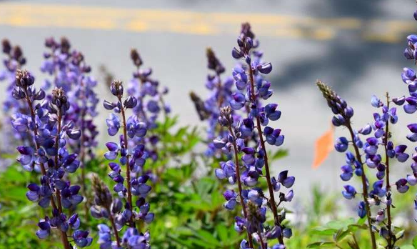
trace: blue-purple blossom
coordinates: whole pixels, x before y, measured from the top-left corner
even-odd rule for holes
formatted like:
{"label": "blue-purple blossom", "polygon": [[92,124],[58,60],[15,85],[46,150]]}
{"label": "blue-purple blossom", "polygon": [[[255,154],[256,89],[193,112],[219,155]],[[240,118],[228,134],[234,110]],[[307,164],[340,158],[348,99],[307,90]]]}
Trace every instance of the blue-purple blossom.
{"label": "blue-purple blossom", "polygon": [[[270,170],[266,150],[266,144],[281,146],[285,140],[281,129],[272,127],[271,122],[279,120],[282,114],[275,103],[264,104],[261,102],[268,99],[272,96],[271,84],[263,78],[263,74],[269,74],[272,70],[272,65],[262,61],[262,53],[256,50],[259,45],[248,23],[244,23],[238,41],[238,48],[232,49],[232,56],[237,59],[244,59],[244,62],[238,64],[233,71],[233,79],[237,90],[230,92],[225,99],[220,99],[220,104],[215,105],[217,110],[213,113],[221,127],[220,131],[225,131],[212,138],[212,148],[223,151],[229,157],[233,156],[233,160],[224,161],[220,162],[220,167],[214,171],[218,179],[227,179],[229,183],[238,185],[239,193],[236,193],[232,190],[227,190],[224,194],[226,201],[225,208],[230,210],[236,208],[237,203],[241,204],[243,217],[235,217],[235,229],[239,232],[246,230],[248,237],[241,244],[241,248],[253,248],[253,240],[266,245],[266,241],[260,242],[260,237],[273,238],[278,238],[280,243],[278,248],[283,248],[283,237],[291,238],[291,230],[282,224],[282,219],[278,218],[277,206],[282,203],[292,201],[294,194],[292,189],[286,192],[279,192],[279,202],[275,201],[274,192],[280,191],[281,185],[287,188],[292,188],[296,177],[289,176],[287,170],[282,171],[277,178],[270,176]],[[261,190],[256,187],[264,173],[268,184],[269,200]],[[272,212],[276,224],[271,228],[265,226],[266,220],[266,213],[269,208]]]}
{"label": "blue-purple blossom", "polygon": [[288,176],[288,170],[284,170],[286,171],[282,171],[278,176],[278,182],[280,183],[287,188],[291,188],[293,185],[295,181],[295,177],[293,176]]}
{"label": "blue-purple blossom", "polygon": [[[351,145],[355,153],[346,152],[346,160],[347,164],[341,167],[342,172],[340,176],[343,181],[348,181],[353,177],[353,173],[361,177],[362,185],[363,200],[358,204],[358,215],[362,218],[367,216],[373,248],[377,248],[373,227],[379,227],[380,235],[387,240],[389,249],[395,244],[396,238],[392,236],[391,207],[393,202],[391,190],[390,167],[391,159],[396,158],[398,162],[403,163],[407,161],[410,156],[407,152],[407,146],[403,144],[393,144],[391,126],[398,123],[397,108],[389,106],[393,103],[403,107],[405,113],[412,114],[417,110],[417,99],[415,94],[417,90],[416,73],[411,69],[405,67],[401,76],[403,81],[408,87],[409,95],[391,99],[387,92],[385,102],[376,96],[372,96],[371,105],[379,110],[373,114],[373,122],[368,124],[357,131],[352,128],[350,120],[354,113],[352,108],[332,90],[321,82],[317,83],[334,115],[332,121],[335,126],[343,126],[347,128],[351,136],[352,144],[345,138],[339,138],[336,142],[335,147],[338,152],[345,152]],[[413,162],[411,166],[413,174],[395,181],[395,186],[398,192],[403,193],[408,192],[409,186],[417,183],[415,179],[417,169],[416,162],[417,156],[412,155]],[[407,59],[416,60],[415,53],[416,49],[415,45],[417,40],[415,35],[407,36],[408,44],[404,54]],[[357,193],[354,187],[346,184],[342,193],[346,199],[353,199]],[[408,128],[411,132],[406,138],[412,142],[417,141],[417,124],[409,124]],[[372,184],[366,176],[364,166],[374,170],[377,180]],[[371,219],[372,211],[370,207],[371,202],[377,206],[383,206],[375,217]],[[369,192],[369,186],[373,187]]]}
{"label": "blue-purple blossom", "polygon": [[407,139],[411,141],[412,142],[416,142],[417,140],[417,125],[416,123],[412,123],[407,126],[408,128],[412,133],[412,134],[407,135]]}
{"label": "blue-purple blossom", "polygon": [[122,245],[128,248],[137,248],[150,249],[150,244],[149,242],[150,236],[148,232],[143,234],[138,232],[138,230],[134,228],[128,228],[125,232],[122,238]]}
{"label": "blue-purple blossom", "polygon": [[408,181],[406,179],[402,178],[403,179],[399,179],[395,184],[397,188],[397,191],[400,193],[404,193],[408,191],[409,187],[407,184],[408,184]]}
{"label": "blue-purple blossom", "polygon": [[53,89],[51,98],[46,99],[46,95],[34,88],[34,77],[26,71],[17,70],[14,91],[20,93],[14,95],[16,99],[26,104],[26,111],[30,116],[19,113],[15,114],[17,118],[13,123],[13,127],[20,133],[26,132],[31,133],[31,138],[33,142],[31,146],[18,146],[17,149],[20,154],[18,160],[24,169],[41,172],[40,185],[30,182],[26,196],[30,201],[37,202],[40,207],[45,208],[52,206],[52,215],[41,220],[38,224],[39,229],[35,234],[41,239],[47,238],[52,228],[60,231],[64,248],[68,249],[72,248],[67,233],[70,227],[74,230],[73,238],[75,244],[79,247],[84,247],[90,245],[92,240],[86,231],[77,230],[80,226],[80,220],[75,212],[69,219],[65,213],[65,209],[76,210],[76,206],[82,202],[83,198],[79,193],[80,187],[67,181],[69,173],[75,173],[79,166],[76,154],[71,154],[67,148],[69,141],[80,137],[72,122],[67,122],[65,118],[70,105],[65,91],[60,88]]}
{"label": "blue-purple blossom", "polygon": [[92,242],[92,238],[90,238],[88,237],[89,233],[88,231],[76,230],[75,232],[74,230],[73,236],[72,236],[76,245],[81,248],[84,247],[90,246]]}
{"label": "blue-purple blossom", "polygon": [[343,196],[347,199],[351,199],[355,197],[356,193],[357,193],[354,187],[350,185],[345,185],[344,187],[345,189],[346,190],[342,191]]}
{"label": "blue-purple blossom", "polygon": [[[101,248],[118,248],[122,246],[129,246],[129,248],[149,248],[149,234],[141,235],[136,229],[136,221],[141,220],[148,224],[154,220],[154,213],[150,212],[150,205],[145,200],[152,188],[149,184],[151,177],[143,168],[147,159],[151,156],[146,148],[146,144],[149,140],[146,139],[149,124],[141,121],[142,117],[135,114],[127,117],[127,111],[135,108],[138,104],[138,98],[130,95],[124,99],[124,88],[122,82],[116,81],[111,84],[110,89],[111,93],[116,97],[116,102],[104,101],[103,106],[112,112],[107,120],[108,132],[109,136],[117,136],[120,130],[122,131],[118,138],[118,142],[107,142],[106,146],[108,150],[104,155],[106,159],[112,161],[108,163],[110,170],[109,177],[114,181],[113,190],[120,197],[113,199],[107,186],[97,178],[94,182],[94,188],[96,193],[95,204],[90,210],[92,215],[96,218],[105,218],[111,221],[115,242],[111,237],[111,232],[109,228],[103,224],[99,226],[99,232]],[[129,227],[121,239],[119,236],[119,232],[126,225]],[[124,199],[124,205],[122,202],[119,198]],[[134,143],[130,143],[129,140],[134,140]],[[136,63],[140,64],[138,60]]]}
{"label": "blue-purple blossom", "polygon": [[338,138],[338,139],[335,144],[335,149],[339,152],[345,152],[347,150],[349,142],[345,137],[342,137]]}
{"label": "blue-purple blossom", "polygon": [[346,164],[348,165],[345,165],[341,167],[342,173],[340,176],[343,181],[348,181],[352,178],[353,174],[353,170],[352,165]]}
{"label": "blue-purple blossom", "polygon": [[358,206],[358,211],[357,209],[358,215],[360,218],[364,218],[366,216],[367,212],[365,202],[361,201]]}

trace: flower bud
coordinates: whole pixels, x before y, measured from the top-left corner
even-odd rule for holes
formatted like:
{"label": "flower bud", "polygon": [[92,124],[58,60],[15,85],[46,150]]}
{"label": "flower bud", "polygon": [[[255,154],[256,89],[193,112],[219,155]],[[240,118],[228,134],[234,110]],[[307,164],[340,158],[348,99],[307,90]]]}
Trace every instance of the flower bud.
{"label": "flower bud", "polygon": [[111,92],[114,96],[119,97],[123,96],[123,85],[121,81],[114,81],[113,83],[112,81],[110,88]]}
{"label": "flower bud", "polygon": [[137,99],[135,97],[131,96],[129,96],[124,102],[124,107],[127,108],[132,108],[136,107],[137,103]]}

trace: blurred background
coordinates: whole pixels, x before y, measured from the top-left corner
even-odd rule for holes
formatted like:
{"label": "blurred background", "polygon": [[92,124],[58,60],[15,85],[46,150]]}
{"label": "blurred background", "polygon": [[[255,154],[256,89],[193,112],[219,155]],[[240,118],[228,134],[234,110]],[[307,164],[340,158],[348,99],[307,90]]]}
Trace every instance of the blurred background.
{"label": "blurred background", "polygon": [[[99,68],[104,65],[116,78],[128,82],[134,69],[129,56],[130,48],[137,48],[146,65],[153,68],[155,78],[171,90],[166,100],[172,107],[173,113],[180,116],[180,124],[202,125],[188,96],[190,91],[194,91],[204,98],[208,93],[204,86],[207,73],[205,51],[206,47],[212,47],[230,75],[235,62],[230,55],[243,22],[249,22],[260,41],[265,60],[272,62],[274,69],[272,74],[268,75],[275,92],[273,99],[282,111],[282,117],[277,124],[283,131],[286,137],[285,148],[289,150],[289,156],[273,165],[275,173],[285,167],[299,179],[295,188],[296,193],[307,194],[312,182],[318,182],[339,192],[343,183],[339,179],[339,168],[344,162],[343,156],[332,153],[326,162],[317,170],[311,169],[315,140],[329,128],[331,114],[315,85],[315,80],[320,79],[332,86],[355,110],[354,125],[358,128],[372,121],[370,99],[373,93],[382,98],[387,90],[394,96],[402,96],[407,90],[401,79],[402,68],[414,66],[401,55],[406,45],[406,35],[417,31],[417,24],[411,19],[416,5],[413,0],[382,1],[360,0],[341,1],[329,0],[244,1],[170,0],[136,1],[85,0],[69,1],[60,0],[0,1],[0,38],[8,38],[13,43],[21,46],[28,61],[26,68],[35,74],[39,86],[45,76],[39,70],[43,57],[45,38],[66,36],[71,42],[73,47],[83,52],[96,77],[102,81]],[[107,113],[100,104],[100,130],[105,131],[105,120]],[[105,84],[99,86],[102,99],[110,94]],[[398,127],[404,127],[412,118],[410,114],[407,119],[401,120]],[[394,138],[403,141],[405,136],[393,130]],[[408,166],[402,166],[397,172],[410,171]],[[6,86],[5,82],[0,88],[3,92]],[[347,131],[341,130],[336,133],[341,135]],[[101,142],[106,137],[103,131]],[[1,102],[5,95],[0,95]]]}

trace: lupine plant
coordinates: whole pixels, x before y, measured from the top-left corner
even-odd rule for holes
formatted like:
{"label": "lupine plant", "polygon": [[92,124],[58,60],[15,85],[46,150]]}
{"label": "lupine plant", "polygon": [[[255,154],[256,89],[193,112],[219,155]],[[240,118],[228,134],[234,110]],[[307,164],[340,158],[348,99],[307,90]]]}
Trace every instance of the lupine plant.
{"label": "lupine plant", "polygon": [[[80,182],[83,194],[87,196],[86,173],[86,163],[95,158],[95,149],[98,144],[96,140],[98,133],[97,127],[94,123],[94,117],[98,116],[97,107],[99,101],[95,89],[97,82],[92,76],[88,75],[91,71],[91,67],[86,62],[83,54],[75,49],[72,49],[70,41],[66,38],[62,37],[59,42],[52,38],[45,39],[45,45],[48,51],[44,53],[44,61],[41,67],[41,71],[53,77],[50,79],[45,79],[43,87],[47,89],[52,86],[61,88],[66,91],[70,105],[70,107],[65,117],[65,121],[72,122],[77,129],[81,131],[81,136],[79,140],[71,141],[69,145],[74,153],[79,154],[81,173]],[[85,213],[88,214],[88,200],[85,204]]]}
{"label": "lupine plant", "polygon": [[[269,74],[272,70],[272,65],[268,63],[263,63],[261,59],[262,53],[256,50],[259,44],[248,23],[243,23],[240,35],[237,40],[238,48],[233,48],[232,55],[235,59],[242,59],[246,62],[235,67],[233,75],[237,90],[233,94],[228,106],[221,108],[220,112],[219,123],[229,131],[228,137],[214,140],[215,147],[234,154],[234,160],[219,163],[221,167],[216,170],[216,176],[220,179],[227,179],[231,185],[237,183],[238,187],[237,192],[232,189],[228,189],[223,193],[226,200],[224,207],[232,210],[240,202],[243,217],[236,216],[235,228],[239,232],[247,231],[247,240],[242,240],[240,249],[254,248],[255,241],[263,249],[268,247],[267,240],[278,239],[278,243],[271,247],[275,249],[285,248],[283,237],[290,238],[293,231],[283,224],[286,214],[286,209],[278,210],[284,202],[290,202],[293,198],[293,191],[289,189],[288,193],[280,192],[279,197],[279,202],[275,201],[275,192],[280,190],[281,184],[288,189],[293,186],[295,178],[288,175],[288,171],[282,171],[277,178],[271,177],[270,168],[266,147],[266,143],[277,146],[283,145],[284,137],[279,129],[275,129],[269,126],[269,121],[277,121],[282,114],[277,108],[277,104],[262,105],[261,100],[266,100],[273,95],[269,88],[271,83],[263,78],[261,74]],[[260,177],[265,177],[268,188],[269,197],[265,196],[261,188],[256,187]],[[232,114],[232,109],[239,110],[244,107],[249,110],[247,117],[243,118]],[[266,213],[269,208],[275,220],[270,227],[266,222]],[[249,143],[252,136],[257,138],[254,144]]]}
{"label": "lupine plant", "polygon": [[[13,97],[26,103],[28,115],[17,113],[13,118],[12,124],[16,131],[30,133],[33,143],[28,146],[19,146],[17,149],[20,154],[18,160],[25,170],[41,172],[40,184],[30,182],[26,196],[30,201],[37,202],[39,206],[45,209],[51,206],[51,214],[45,216],[38,224],[39,229],[35,234],[41,239],[45,239],[51,234],[52,229],[56,229],[60,235],[62,242],[62,246],[66,249],[72,248],[68,233],[73,229],[72,238],[74,243],[79,247],[89,246],[93,239],[88,237],[89,231],[78,230],[80,226],[80,221],[77,214],[73,212],[76,206],[83,201],[83,197],[79,194],[80,186],[72,185],[68,179],[68,174],[76,172],[80,163],[76,154],[69,153],[67,146],[68,139],[79,139],[80,131],[73,128],[73,122],[64,122],[66,113],[71,106],[64,91],[60,88],[53,89],[51,98],[45,99],[46,93],[41,89],[37,91],[33,86],[35,79],[28,71],[16,71],[15,86],[13,90]],[[65,210],[71,211],[69,215],[65,214]]]}
{"label": "lupine plant", "polygon": [[[332,124],[337,127],[345,127],[349,133],[349,138],[339,137],[334,145],[337,152],[346,153],[346,164],[342,166],[340,178],[344,181],[350,181],[354,175],[360,178],[360,193],[362,197],[357,206],[357,213],[360,218],[366,218],[372,246],[375,249],[379,246],[376,233],[386,241],[384,247],[388,249],[400,248],[396,244],[405,234],[393,225],[392,209],[395,208],[395,200],[393,196],[393,187],[401,194],[406,193],[410,187],[416,184],[417,169],[416,165],[417,159],[417,154],[413,154],[411,167],[412,173],[403,178],[392,180],[393,162],[406,163],[410,156],[406,151],[408,145],[397,143],[393,140],[392,126],[398,123],[397,108],[393,104],[403,107],[405,113],[410,114],[414,113],[417,109],[415,92],[417,91],[416,75],[413,69],[403,68],[402,79],[408,86],[409,95],[391,99],[387,92],[384,101],[374,95],[371,99],[371,105],[379,110],[373,114],[373,121],[356,131],[352,126],[353,108],[335,92],[331,88],[319,81],[317,84],[333,113]],[[416,56],[417,35],[411,35],[407,37],[408,45],[404,52],[405,58],[416,61]],[[354,185],[345,185],[342,194],[346,199],[354,199],[358,193]],[[412,133],[406,137],[411,143],[416,141],[417,124],[412,123],[406,126]],[[350,145],[353,151],[347,151]],[[375,173],[375,178],[370,177]],[[417,13],[413,16],[417,17]]]}
{"label": "lupine plant", "polygon": [[[150,207],[145,199],[152,188],[147,183],[150,178],[149,174],[144,171],[143,167],[149,156],[145,149],[145,136],[147,133],[147,124],[140,121],[138,117],[134,114],[128,117],[126,111],[135,108],[138,103],[137,99],[133,96],[124,97],[124,88],[122,82],[116,81],[111,84],[110,91],[116,98],[115,102],[104,101],[104,107],[109,110],[113,111],[107,120],[108,132],[109,136],[114,136],[118,134],[120,128],[122,127],[122,133],[119,138],[119,142],[110,142],[106,143],[107,151],[104,156],[108,160],[113,161],[118,159],[118,163],[114,162],[108,163],[111,170],[109,176],[115,183],[113,190],[124,200],[124,204],[116,198],[112,210],[109,209],[111,202],[111,196],[104,187],[96,187],[96,205],[91,208],[92,215],[97,218],[109,218],[112,224],[114,235],[116,239],[115,243],[111,242],[110,230],[105,224],[99,225],[100,241],[102,248],[111,248],[113,243],[119,248],[121,244],[125,245],[130,248],[149,248],[149,233],[140,234],[137,228],[140,222],[151,223],[155,215],[149,211]],[[126,224],[129,228],[125,232],[121,239],[118,235],[118,230],[122,229]],[[136,138],[135,143],[132,150],[128,139]],[[109,196],[106,200],[98,201],[100,196]],[[125,171],[121,172],[124,165]],[[134,201],[134,196],[138,198]]]}

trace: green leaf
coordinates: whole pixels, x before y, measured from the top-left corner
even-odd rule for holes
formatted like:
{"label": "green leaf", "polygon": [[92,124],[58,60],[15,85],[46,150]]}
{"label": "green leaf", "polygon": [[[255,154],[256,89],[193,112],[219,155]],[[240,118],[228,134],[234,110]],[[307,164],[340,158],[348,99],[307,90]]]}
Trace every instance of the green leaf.
{"label": "green leaf", "polygon": [[324,236],[328,236],[332,235],[337,232],[337,229],[328,228],[324,227],[319,227],[315,229],[314,229],[312,233],[316,235]]}
{"label": "green leaf", "polygon": [[228,241],[229,239],[227,227],[223,224],[220,224],[216,226],[216,230],[218,235],[222,242]]}
{"label": "green leaf", "polygon": [[8,189],[6,190],[8,191],[1,192],[2,198],[4,200],[9,200],[20,201],[24,202],[28,201],[26,197],[27,188],[17,186],[13,186]]}
{"label": "green leaf", "polygon": [[354,219],[352,218],[351,218],[344,220],[339,220],[331,221],[325,225],[330,228],[337,229],[347,228],[349,225],[354,224],[356,223]]}
{"label": "green leaf", "polygon": [[364,230],[368,229],[368,226],[365,224],[352,224],[348,226],[348,231],[353,232],[357,231],[358,230]]}
{"label": "green leaf", "polygon": [[332,247],[336,244],[333,242],[317,242],[307,245],[307,248],[321,248]]}
{"label": "green leaf", "polygon": [[334,240],[337,242],[338,242],[344,239],[350,232],[349,230],[348,230],[341,229],[337,231],[333,236]]}
{"label": "green leaf", "polygon": [[367,219],[368,218],[364,217],[360,219],[357,221],[358,226],[359,225],[364,225],[366,223]]}
{"label": "green leaf", "polygon": [[403,230],[400,231],[395,234],[396,239],[397,238],[402,238],[404,235],[405,231]]}
{"label": "green leaf", "polygon": [[199,230],[196,235],[207,242],[213,245],[219,245],[219,243],[217,239],[212,235],[213,234],[209,232],[204,230]]}
{"label": "green leaf", "polygon": [[417,236],[414,237],[412,242],[415,249],[417,249]]}
{"label": "green leaf", "polygon": [[270,155],[270,159],[273,161],[281,159],[287,156],[288,156],[289,153],[287,149],[280,149],[278,150],[273,154],[272,155],[271,157]]}
{"label": "green leaf", "polygon": [[20,172],[16,167],[10,166],[12,167],[8,167],[6,171],[2,172],[0,178],[3,182],[6,181],[9,183],[14,183],[12,184],[21,183],[26,183],[28,174],[30,173],[26,172]]}

